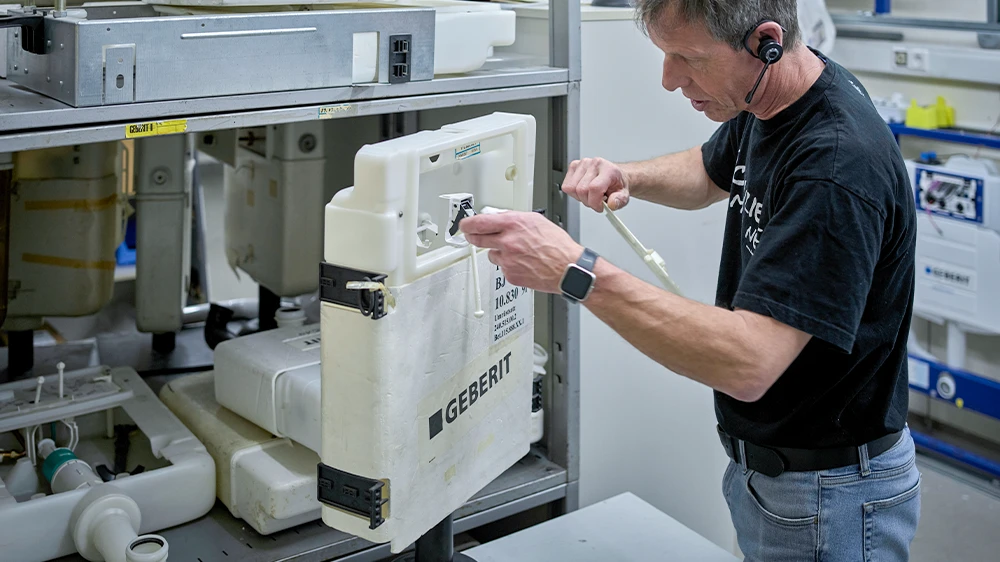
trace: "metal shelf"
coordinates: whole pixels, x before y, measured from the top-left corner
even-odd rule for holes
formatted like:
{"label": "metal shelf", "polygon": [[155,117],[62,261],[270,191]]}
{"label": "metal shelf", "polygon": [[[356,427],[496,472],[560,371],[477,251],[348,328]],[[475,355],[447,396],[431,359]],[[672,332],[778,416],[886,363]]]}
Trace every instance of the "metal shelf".
{"label": "metal shelf", "polygon": [[[267,536],[260,535],[240,520],[234,518],[222,504],[218,502],[211,512],[198,520],[158,533],[170,543],[170,560],[180,562],[267,562],[280,561],[315,562],[333,560],[356,562],[373,561],[390,556],[389,545],[376,545],[325,526],[320,520]],[[455,532],[461,532],[566,497],[567,472],[534,450],[491,483],[456,512]],[[59,562],[83,562],[79,556],[60,557]]]}
{"label": "metal shelf", "polygon": [[543,66],[524,67],[524,60],[510,57],[489,62],[483,69],[465,75],[439,78],[429,81],[390,85],[382,84],[233,96],[75,108],[4,80],[0,80],[0,153],[52,146],[124,139],[125,123],[187,118],[188,132],[194,132],[319,119],[319,108],[327,108],[326,117],[347,117],[453,106],[565,95],[568,88],[568,70]]}

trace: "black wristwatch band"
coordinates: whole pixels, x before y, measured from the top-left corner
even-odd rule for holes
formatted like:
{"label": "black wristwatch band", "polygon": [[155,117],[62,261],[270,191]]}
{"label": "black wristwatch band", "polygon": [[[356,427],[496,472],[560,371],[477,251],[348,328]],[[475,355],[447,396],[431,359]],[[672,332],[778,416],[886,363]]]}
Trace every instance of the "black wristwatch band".
{"label": "black wristwatch band", "polygon": [[577,262],[578,265],[588,271],[593,272],[597,260],[599,256],[595,251],[585,247],[583,253]]}

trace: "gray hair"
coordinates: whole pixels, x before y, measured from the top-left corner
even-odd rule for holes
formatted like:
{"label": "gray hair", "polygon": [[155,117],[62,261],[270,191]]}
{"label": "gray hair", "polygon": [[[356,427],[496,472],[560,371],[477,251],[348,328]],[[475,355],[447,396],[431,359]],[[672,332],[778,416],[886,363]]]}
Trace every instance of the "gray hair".
{"label": "gray hair", "polygon": [[657,27],[662,17],[669,13],[685,22],[704,22],[712,37],[728,44],[733,48],[739,50],[743,48],[742,41],[747,32],[755,27],[763,20],[773,20],[784,29],[783,46],[787,49],[794,47],[800,39],[800,31],[797,16],[797,0],[635,0],[635,19],[641,30],[648,35],[649,29]]}

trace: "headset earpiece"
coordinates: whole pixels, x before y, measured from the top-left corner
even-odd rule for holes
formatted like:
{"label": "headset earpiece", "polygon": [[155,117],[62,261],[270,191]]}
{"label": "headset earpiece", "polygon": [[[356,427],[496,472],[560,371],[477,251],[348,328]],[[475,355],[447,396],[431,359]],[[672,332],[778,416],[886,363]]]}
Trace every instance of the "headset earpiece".
{"label": "headset earpiece", "polygon": [[749,44],[749,40],[752,34],[763,24],[772,20],[763,20],[747,32],[743,39],[743,45],[747,52],[765,64],[753,88],[744,99],[748,106],[751,102],[769,66],[779,61],[783,54],[783,47],[778,41],[767,35],[762,35],[756,52],[750,49]]}
{"label": "headset earpiece", "polygon": [[767,35],[763,35],[759,44],[756,55],[756,57],[766,64],[773,64],[779,61],[783,54],[783,47],[775,40]]}

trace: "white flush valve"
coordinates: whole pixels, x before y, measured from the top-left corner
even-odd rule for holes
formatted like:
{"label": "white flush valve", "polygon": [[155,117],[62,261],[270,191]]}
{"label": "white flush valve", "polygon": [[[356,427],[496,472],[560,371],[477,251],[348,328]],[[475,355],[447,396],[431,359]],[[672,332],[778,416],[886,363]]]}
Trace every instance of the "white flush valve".
{"label": "white flush valve", "polygon": [[449,201],[449,217],[445,239],[448,244],[458,247],[468,246],[470,251],[471,266],[473,274],[473,278],[475,301],[474,317],[481,318],[485,315],[482,304],[482,299],[480,287],[480,278],[476,251],[476,247],[469,243],[460,229],[461,220],[475,215],[473,195],[468,193],[443,194],[440,197]]}

